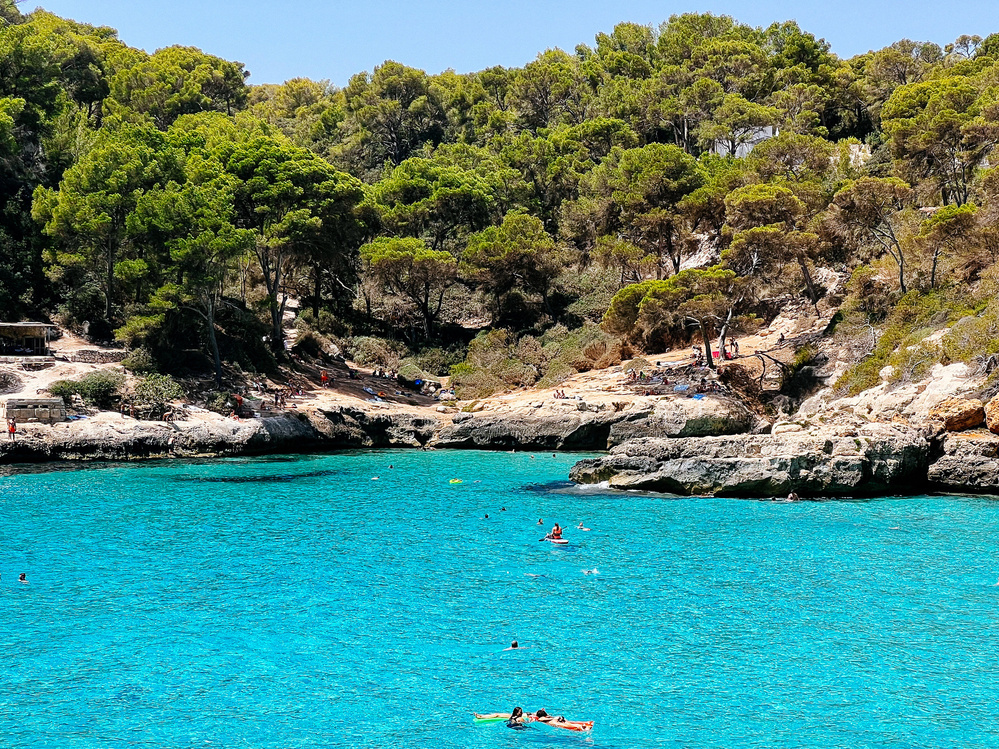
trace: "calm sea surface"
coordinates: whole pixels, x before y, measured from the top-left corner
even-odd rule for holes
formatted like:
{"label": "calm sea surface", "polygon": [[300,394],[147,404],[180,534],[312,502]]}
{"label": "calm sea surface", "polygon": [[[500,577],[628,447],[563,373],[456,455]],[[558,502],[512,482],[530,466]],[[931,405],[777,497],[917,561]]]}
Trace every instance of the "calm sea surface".
{"label": "calm sea surface", "polygon": [[[82,747],[527,747],[999,747],[999,502],[985,498],[927,497],[797,504],[613,494],[569,488],[564,479],[577,456],[466,452],[385,452],[112,466],[8,474],[0,478],[0,746],[7,748]],[[471,722],[472,711],[508,711],[515,705],[597,722],[591,736],[537,725],[523,732]],[[567,548],[542,542],[538,518],[566,526]],[[524,650],[502,652],[516,638]],[[581,519],[592,531],[572,529]]]}

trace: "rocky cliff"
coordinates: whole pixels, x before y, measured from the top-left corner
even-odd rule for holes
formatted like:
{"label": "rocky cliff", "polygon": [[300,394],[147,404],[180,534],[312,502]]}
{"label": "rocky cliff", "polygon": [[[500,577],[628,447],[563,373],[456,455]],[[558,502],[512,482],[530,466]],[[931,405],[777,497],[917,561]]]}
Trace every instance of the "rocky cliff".
{"label": "rocky cliff", "polygon": [[21,424],[16,441],[0,442],[0,462],[33,462],[51,460],[127,460],[169,457],[203,457],[313,450],[376,447],[422,447],[441,425],[436,418],[422,414],[375,414],[352,408],[333,408],[327,410],[291,411],[271,417],[237,421],[210,414],[202,414],[186,420],[166,423],[136,420],[105,412],[92,418],[52,425]]}
{"label": "rocky cliff", "polygon": [[872,424],[858,431],[857,436],[843,436],[830,432],[663,439],[636,439],[614,448],[607,457],[579,462],[572,470],[569,478],[578,483],[607,482],[612,488],[649,490],[679,494],[707,494],[755,497],[787,496],[792,490],[807,496],[859,496],[912,491],[924,486],[930,445],[923,434],[914,429]]}

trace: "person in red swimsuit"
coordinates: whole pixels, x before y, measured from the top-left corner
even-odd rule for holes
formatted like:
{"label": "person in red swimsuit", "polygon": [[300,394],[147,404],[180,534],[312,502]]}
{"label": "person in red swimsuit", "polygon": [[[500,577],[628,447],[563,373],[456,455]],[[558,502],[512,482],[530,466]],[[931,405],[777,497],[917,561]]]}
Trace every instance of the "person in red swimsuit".
{"label": "person in red swimsuit", "polygon": [[556,523],[550,533],[550,538],[555,539],[562,539],[562,530],[558,523]]}

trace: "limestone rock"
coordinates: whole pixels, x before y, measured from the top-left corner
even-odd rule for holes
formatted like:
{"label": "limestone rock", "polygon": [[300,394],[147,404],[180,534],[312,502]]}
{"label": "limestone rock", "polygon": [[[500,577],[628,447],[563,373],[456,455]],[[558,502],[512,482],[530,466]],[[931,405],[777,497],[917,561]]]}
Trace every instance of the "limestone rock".
{"label": "limestone rock", "polygon": [[609,409],[600,404],[570,399],[545,401],[539,409],[526,406],[476,415],[474,419],[453,419],[451,425],[443,427],[433,439],[432,446],[454,448],[549,450],[560,449],[604,449],[633,439],[652,436],[685,436],[735,434],[749,432],[756,424],[756,417],[734,399],[710,395],[700,399],[685,398],[664,398],[652,404],[621,410]]}
{"label": "limestone rock", "polygon": [[977,399],[968,399],[952,397],[942,401],[930,409],[928,414],[930,419],[942,421],[946,430],[951,432],[962,431],[978,427],[985,421],[986,415],[982,402]]}
{"label": "limestone rock", "polygon": [[656,402],[651,412],[633,411],[627,417],[617,421],[611,429],[609,446],[620,444],[630,439],[642,437],[687,437],[738,434],[750,431],[756,423],[756,417],[740,403],[733,399],[710,394],[700,399],[686,398],[668,398]]}
{"label": "limestone rock", "polygon": [[570,479],[580,483],[606,481],[614,488],[641,489],[687,495],[712,494],[727,496],[783,496],[794,490],[805,496],[863,496],[903,490],[920,485],[925,479],[929,447],[924,435],[913,429],[880,424],[884,428],[869,436],[847,437],[822,432],[665,439],[640,439],[615,447],[608,457],[581,461],[571,470]]}
{"label": "limestone rock", "polygon": [[991,399],[985,406],[986,423],[989,431],[995,434],[999,434],[999,397]]}
{"label": "limestone rock", "polygon": [[951,491],[996,493],[999,488],[999,436],[983,430],[958,434],[952,433],[946,434],[943,441],[943,455],[930,466],[928,472],[928,480],[938,488]]}

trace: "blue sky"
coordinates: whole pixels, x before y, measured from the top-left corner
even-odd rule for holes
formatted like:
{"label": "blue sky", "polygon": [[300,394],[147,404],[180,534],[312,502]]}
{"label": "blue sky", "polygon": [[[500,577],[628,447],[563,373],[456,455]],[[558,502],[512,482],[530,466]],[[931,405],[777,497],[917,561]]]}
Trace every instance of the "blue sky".
{"label": "blue sky", "polygon": [[495,65],[522,66],[546,48],[559,47],[570,51],[579,43],[592,44],[595,33],[610,30],[620,21],[658,24],[672,14],[691,11],[727,14],[752,25],[769,25],[771,21],[794,19],[807,31],[826,39],[836,53],[844,57],[882,47],[904,37],[946,44],[962,33],[985,35],[999,30],[998,0],[961,0],[953,4],[936,0],[675,0],[666,3],[637,0],[559,2],[555,0],[505,0],[501,2],[445,2],[438,0],[370,0],[365,1],[322,0],[173,0],[167,3],[136,0],[25,0],[20,6],[25,13],[37,3],[56,14],[93,24],[113,26],[125,43],[151,51],[172,44],[192,45],[224,58],[243,62],[251,73],[250,83],[276,83],[297,76],[328,80],[342,87],[353,73],[371,70],[387,58],[435,73],[451,68],[464,73]]}

